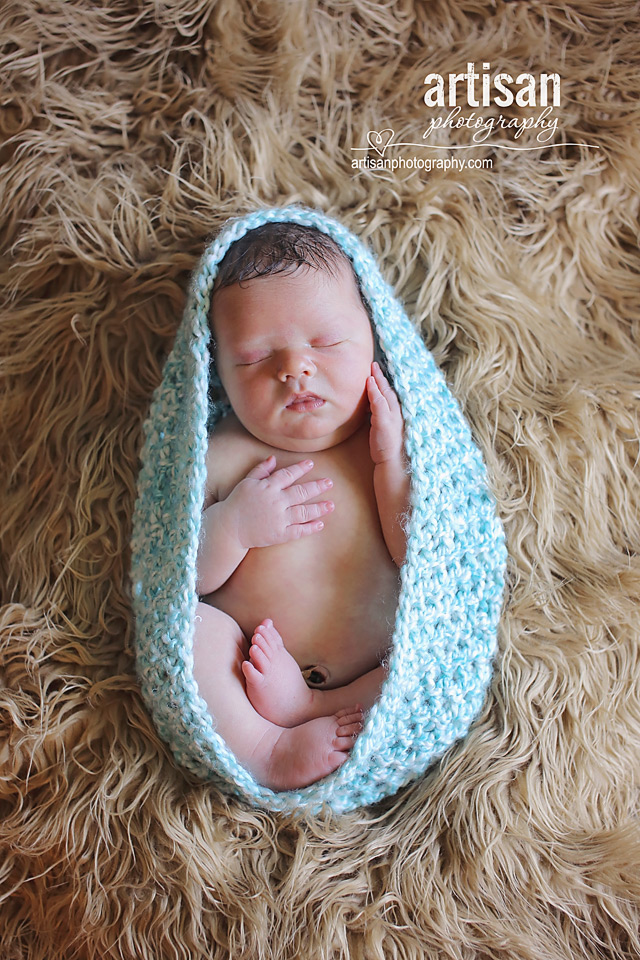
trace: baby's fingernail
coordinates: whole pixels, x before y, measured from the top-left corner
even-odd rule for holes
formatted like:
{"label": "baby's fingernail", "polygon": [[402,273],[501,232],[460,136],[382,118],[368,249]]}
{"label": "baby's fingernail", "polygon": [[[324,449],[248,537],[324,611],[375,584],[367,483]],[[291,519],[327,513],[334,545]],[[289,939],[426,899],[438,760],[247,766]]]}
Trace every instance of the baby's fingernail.
{"label": "baby's fingernail", "polygon": [[306,460],[304,463],[305,466],[310,468],[314,465],[312,460]]}

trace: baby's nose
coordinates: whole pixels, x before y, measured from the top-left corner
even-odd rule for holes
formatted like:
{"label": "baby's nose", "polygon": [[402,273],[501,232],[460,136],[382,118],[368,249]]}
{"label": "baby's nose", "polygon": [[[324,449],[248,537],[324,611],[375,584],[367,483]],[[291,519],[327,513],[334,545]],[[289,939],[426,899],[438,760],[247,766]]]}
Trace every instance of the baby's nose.
{"label": "baby's nose", "polygon": [[282,352],[278,368],[278,377],[283,383],[289,378],[298,378],[304,375],[311,376],[315,373],[316,368],[309,354],[301,351],[296,351],[291,350]]}

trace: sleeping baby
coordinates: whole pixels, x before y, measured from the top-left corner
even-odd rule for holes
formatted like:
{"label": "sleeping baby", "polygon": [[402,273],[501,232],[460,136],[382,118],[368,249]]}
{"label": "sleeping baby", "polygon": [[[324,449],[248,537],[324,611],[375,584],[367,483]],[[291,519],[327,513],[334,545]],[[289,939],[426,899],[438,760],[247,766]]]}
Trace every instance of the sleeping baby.
{"label": "sleeping baby", "polygon": [[379,696],[396,613],[399,573],[406,547],[404,524],[409,506],[409,473],[403,449],[403,421],[399,401],[374,357],[375,345],[371,322],[352,265],[338,244],[317,229],[286,222],[261,225],[233,244],[220,264],[211,301],[212,357],[230,409],[210,437],[207,458],[207,480],[197,564],[198,596],[193,653],[195,680],[225,742],[258,782],[275,790],[302,788],[336,770],[345,760],[362,726],[363,714]]}

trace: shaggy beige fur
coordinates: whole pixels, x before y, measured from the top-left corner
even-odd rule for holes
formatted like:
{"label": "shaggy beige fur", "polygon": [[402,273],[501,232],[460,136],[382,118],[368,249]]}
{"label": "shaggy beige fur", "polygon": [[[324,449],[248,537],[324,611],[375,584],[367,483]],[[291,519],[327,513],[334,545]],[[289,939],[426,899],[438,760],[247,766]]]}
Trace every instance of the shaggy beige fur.
{"label": "shaggy beige fur", "polygon": [[[1,5],[2,380],[0,771],[0,941],[2,958],[246,958],[251,960],[420,958],[550,960],[639,956],[640,836],[637,817],[640,766],[638,424],[640,290],[638,249],[639,17],[637,3],[374,0],[164,0],[158,2],[24,0]],[[299,201],[340,217],[371,244],[464,407],[487,459],[509,540],[509,594],[501,634],[502,658],[485,712],[467,739],[424,779],[377,808],[311,822],[262,814],[177,771],[141,704],[133,670],[127,564],[141,425],[184,304],[186,278],[208,236],[230,215],[263,205]],[[385,155],[493,157],[492,170],[353,173],[350,160],[370,132],[393,128],[395,140],[420,141],[431,113],[422,101],[425,74],[461,72],[468,60],[513,74],[558,71],[563,82],[555,144],[520,153],[486,145],[465,151],[388,147]],[[469,130],[439,132],[439,145],[469,144]],[[489,107],[485,115],[537,116],[539,109]],[[490,142],[532,144],[503,134]]]}

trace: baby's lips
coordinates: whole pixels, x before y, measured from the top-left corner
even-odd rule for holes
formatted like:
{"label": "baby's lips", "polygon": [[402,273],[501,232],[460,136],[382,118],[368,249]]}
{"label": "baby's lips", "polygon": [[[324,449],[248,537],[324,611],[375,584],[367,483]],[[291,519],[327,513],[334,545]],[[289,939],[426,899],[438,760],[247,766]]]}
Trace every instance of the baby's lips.
{"label": "baby's lips", "polygon": [[304,392],[306,393],[296,394],[290,397],[286,404],[287,407],[299,402],[307,400],[323,400],[320,396],[310,392]]}

